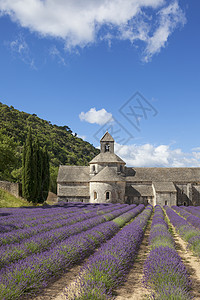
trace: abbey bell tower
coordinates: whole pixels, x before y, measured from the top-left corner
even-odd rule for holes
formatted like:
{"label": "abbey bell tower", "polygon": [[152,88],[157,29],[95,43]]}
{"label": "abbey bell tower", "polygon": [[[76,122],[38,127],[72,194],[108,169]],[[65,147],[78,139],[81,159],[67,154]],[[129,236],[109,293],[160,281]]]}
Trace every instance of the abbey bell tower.
{"label": "abbey bell tower", "polygon": [[114,153],[114,140],[112,136],[107,132],[106,132],[103,137],[102,137],[100,141],[101,147],[101,153],[109,152],[110,153]]}

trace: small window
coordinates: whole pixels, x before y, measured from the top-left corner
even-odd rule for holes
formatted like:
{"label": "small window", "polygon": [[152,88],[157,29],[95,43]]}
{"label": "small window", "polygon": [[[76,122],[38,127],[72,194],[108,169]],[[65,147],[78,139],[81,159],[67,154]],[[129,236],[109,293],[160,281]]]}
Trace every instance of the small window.
{"label": "small window", "polygon": [[95,165],[93,165],[93,172],[95,172]]}
{"label": "small window", "polygon": [[110,193],[108,192],[106,192],[106,200],[109,200],[110,198]]}
{"label": "small window", "polygon": [[167,205],[167,201],[165,201],[165,205]]}
{"label": "small window", "polygon": [[110,148],[110,146],[111,145],[107,144],[105,146],[105,152],[109,152]]}
{"label": "small window", "polygon": [[97,198],[97,192],[94,192],[94,200],[98,199]]}
{"label": "small window", "polygon": [[187,203],[185,202],[183,202],[183,206],[187,206]]}
{"label": "small window", "polygon": [[123,167],[124,166],[120,165],[120,172],[123,172]]}

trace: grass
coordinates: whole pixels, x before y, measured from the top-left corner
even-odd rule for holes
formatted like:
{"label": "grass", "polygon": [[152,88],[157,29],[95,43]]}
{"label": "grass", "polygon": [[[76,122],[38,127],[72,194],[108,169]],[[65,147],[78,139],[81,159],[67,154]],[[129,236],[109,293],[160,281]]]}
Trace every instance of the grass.
{"label": "grass", "polygon": [[32,204],[25,200],[26,199],[18,198],[8,192],[3,190],[4,189],[0,189],[0,208],[11,207],[15,207],[28,206],[32,206]]}

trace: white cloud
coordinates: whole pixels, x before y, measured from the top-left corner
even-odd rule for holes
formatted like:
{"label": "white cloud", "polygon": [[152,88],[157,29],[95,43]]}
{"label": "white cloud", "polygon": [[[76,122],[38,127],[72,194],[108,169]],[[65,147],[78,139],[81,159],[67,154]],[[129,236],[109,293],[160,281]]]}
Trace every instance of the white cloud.
{"label": "white cloud", "polygon": [[87,112],[81,112],[79,115],[79,117],[81,121],[85,121],[93,124],[95,123],[101,125],[102,125],[110,121],[111,123],[112,119],[112,114],[106,111],[104,108],[100,110],[96,110],[96,108],[92,108]]}
{"label": "white cloud", "polygon": [[[160,0],[81,0],[77,1],[71,0],[0,0],[0,15],[8,14],[13,21],[30,30],[38,33],[42,36],[48,36],[64,39],[66,49],[71,49],[77,46],[83,47],[102,40],[108,40],[110,46],[112,39],[123,39],[130,40],[132,43],[138,40],[143,41],[146,46],[145,55],[145,61],[149,61],[154,53],[158,53],[162,47],[164,47],[169,36],[179,24],[184,24],[184,15],[178,4],[178,0],[169,0],[171,1]],[[99,30],[104,26],[104,34]]]}
{"label": "white cloud", "polygon": [[60,64],[62,64],[64,66],[68,65],[67,64],[65,59],[61,52],[62,51],[59,51],[57,47],[55,45],[51,47],[49,51],[50,54],[52,58],[56,58]]}
{"label": "white cloud", "polygon": [[147,38],[147,46],[145,50],[144,61],[149,61],[155,53],[159,53],[161,49],[161,48],[165,46],[168,39],[168,38],[174,30],[178,25],[183,25],[187,22],[185,16],[180,8],[178,4],[178,1],[174,1],[173,3],[166,7],[160,10],[158,14],[160,19],[159,24],[157,28],[151,37]]}
{"label": "white cloud", "polygon": [[13,54],[14,55],[18,57],[25,63],[29,65],[32,69],[36,69],[35,63],[33,58],[32,57],[31,52],[27,43],[22,35],[19,35],[16,39],[10,42],[6,42],[6,46],[7,44]]}
{"label": "white cloud", "polygon": [[171,149],[169,145],[163,145],[155,146],[150,144],[138,145],[123,145],[115,144],[115,151],[127,164],[127,166],[140,167],[200,167],[200,150],[195,152],[187,153],[183,152],[180,148],[175,149]]}

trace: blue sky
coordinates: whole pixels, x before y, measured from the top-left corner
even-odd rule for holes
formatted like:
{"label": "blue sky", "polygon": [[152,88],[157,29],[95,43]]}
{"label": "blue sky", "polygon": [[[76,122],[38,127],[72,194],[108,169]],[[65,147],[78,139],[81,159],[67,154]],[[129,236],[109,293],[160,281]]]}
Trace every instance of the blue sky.
{"label": "blue sky", "polygon": [[[44,1],[36,0],[0,0],[0,101],[23,111],[36,114],[40,117],[59,125],[67,125],[80,136],[98,147],[98,139],[107,128],[114,131],[118,131],[116,149],[118,154],[127,161],[128,166],[200,166],[200,61],[199,57],[200,49],[199,18],[200,2],[196,0],[187,1],[183,0],[109,0],[83,0],[78,1],[48,0]],[[140,105],[147,109],[142,111]]]}

